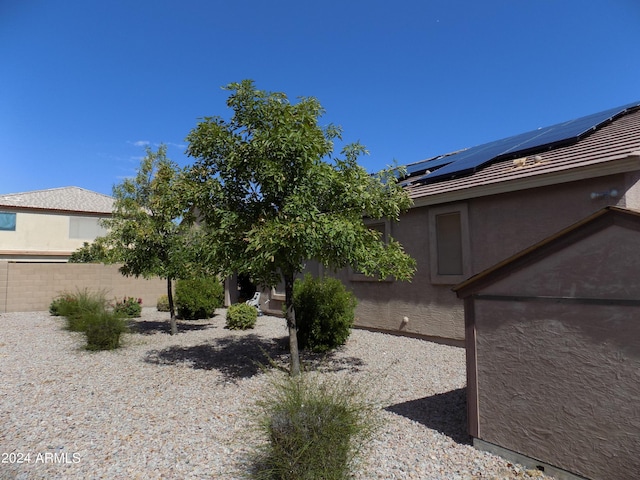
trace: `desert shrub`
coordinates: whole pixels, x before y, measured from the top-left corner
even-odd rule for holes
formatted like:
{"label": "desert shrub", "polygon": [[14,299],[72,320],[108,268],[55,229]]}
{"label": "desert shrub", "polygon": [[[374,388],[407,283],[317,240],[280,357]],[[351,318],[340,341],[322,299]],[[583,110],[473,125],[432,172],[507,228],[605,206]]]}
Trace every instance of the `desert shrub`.
{"label": "desert shrub", "polygon": [[123,316],[116,312],[104,310],[96,313],[88,313],[85,317],[85,331],[87,342],[87,350],[109,350],[119,348],[121,334],[127,331],[126,323]]}
{"label": "desert shrub", "polygon": [[293,302],[295,309],[298,341],[300,348],[323,352],[337,347],[345,343],[349,336],[354,322],[354,312],[357,302],[352,293],[348,292],[339,280],[329,277],[322,279],[317,279],[308,274],[301,280],[296,280],[294,285]]}
{"label": "desert shrub", "polygon": [[130,318],[139,317],[141,316],[142,306],[142,298],[124,297],[122,301],[116,300],[113,305],[113,312],[119,315]]}
{"label": "desert shrub", "polygon": [[226,320],[226,328],[234,330],[245,330],[254,328],[257,320],[257,309],[253,306],[248,305],[244,303],[238,303],[230,306],[227,311]]}
{"label": "desert shrub", "polygon": [[53,300],[50,306],[50,312],[54,309],[56,315],[65,316],[67,323],[67,329],[71,331],[84,331],[86,317],[91,314],[96,314],[105,310],[108,303],[104,292],[100,291],[96,292],[91,292],[87,289],[79,290],[75,293],[65,293]]}
{"label": "desert shrub", "polygon": [[224,287],[218,279],[214,278],[197,278],[186,280],[177,280],[176,285],[175,299],[178,316],[185,319],[200,319],[209,318],[213,316],[215,309],[223,306],[224,294]]}
{"label": "desert shrub", "polygon": [[308,373],[292,377],[287,375],[276,379],[262,399],[257,402],[258,428],[268,441],[257,449],[252,478],[291,480],[304,479],[343,480],[350,478],[360,454],[379,426],[381,417],[377,414],[378,408],[368,397],[368,389],[353,381],[323,380],[320,376],[311,377]]}
{"label": "desert shrub", "polygon": [[163,295],[158,298],[157,303],[157,311],[162,312],[169,312],[170,309],[168,295]]}
{"label": "desert shrub", "polygon": [[71,294],[65,293],[53,299],[49,307],[49,313],[54,316],[62,316],[61,311],[70,307],[67,304],[75,302],[75,298]]}

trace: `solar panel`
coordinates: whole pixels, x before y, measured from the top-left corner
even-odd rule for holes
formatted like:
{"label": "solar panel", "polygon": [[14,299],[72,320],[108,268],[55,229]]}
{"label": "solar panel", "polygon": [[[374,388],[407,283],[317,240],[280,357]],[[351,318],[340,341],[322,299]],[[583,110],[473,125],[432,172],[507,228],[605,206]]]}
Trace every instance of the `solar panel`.
{"label": "solar panel", "polygon": [[452,156],[448,155],[443,155],[436,157],[411,164],[406,167],[406,176],[411,176],[419,172],[423,172],[427,170],[432,170],[443,166],[448,164],[452,162],[453,160]]}
{"label": "solar panel", "polygon": [[598,128],[631,109],[640,106],[640,101],[547,127],[470,148],[451,155],[438,157],[411,165],[407,170],[407,176],[430,169],[430,174],[421,176],[420,181],[425,183],[459,176],[475,172],[480,168],[494,161],[526,155],[546,149],[576,142]]}

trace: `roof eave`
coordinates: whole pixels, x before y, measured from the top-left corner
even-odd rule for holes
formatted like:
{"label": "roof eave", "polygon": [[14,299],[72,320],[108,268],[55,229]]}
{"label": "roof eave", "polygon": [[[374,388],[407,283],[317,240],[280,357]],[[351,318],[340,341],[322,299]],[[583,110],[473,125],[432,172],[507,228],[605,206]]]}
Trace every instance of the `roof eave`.
{"label": "roof eave", "polygon": [[584,164],[579,167],[571,166],[564,168],[560,167],[554,171],[547,170],[543,173],[506,181],[493,182],[468,188],[463,188],[437,194],[414,198],[412,208],[448,203],[486,196],[512,192],[527,189],[554,185],[587,179],[640,170],[640,151],[636,151],[629,154],[612,156],[606,159],[600,159],[590,164]]}
{"label": "roof eave", "polygon": [[9,211],[22,212],[45,213],[61,215],[93,216],[100,217],[109,217],[112,215],[112,211],[100,211],[78,210],[60,209],[39,207],[11,205],[4,205],[0,204],[0,210]]}

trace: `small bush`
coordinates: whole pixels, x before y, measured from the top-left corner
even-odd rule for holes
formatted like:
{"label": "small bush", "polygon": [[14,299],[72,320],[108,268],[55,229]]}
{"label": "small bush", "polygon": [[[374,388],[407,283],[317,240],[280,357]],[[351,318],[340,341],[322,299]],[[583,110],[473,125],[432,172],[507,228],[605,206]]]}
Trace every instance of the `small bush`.
{"label": "small bush", "polygon": [[158,298],[157,303],[157,311],[162,312],[169,312],[170,310],[168,295],[163,295]]}
{"label": "small bush", "polygon": [[315,279],[308,273],[303,280],[296,280],[294,285],[293,302],[295,308],[298,342],[301,349],[308,349],[318,352],[324,352],[344,344],[350,335],[354,320],[354,311],[357,303],[352,293],[348,292],[341,282],[335,278]]}
{"label": "small bush", "polygon": [[378,408],[373,402],[367,399],[367,392],[359,385],[351,381],[323,380],[319,377],[312,378],[304,374],[275,381],[262,400],[258,400],[258,428],[269,441],[257,450],[252,478],[291,480],[303,479],[344,480],[350,478],[360,454],[379,426],[380,418],[377,414]]}
{"label": "small bush", "polygon": [[71,331],[81,332],[85,330],[86,317],[91,314],[99,313],[106,310],[107,302],[104,292],[90,292],[86,289],[80,291],[79,289],[75,294],[65,293],[53,300],[50,306],[50,312],[55,312],[55,315],[64,316],[67,321],[67,329]]}
{"label": "small bush", "polygon": [[253,306],[248,305],[244,303],[238,303],[230,306],[227,312],[226,321],[226,328],[234,330],[245,330],[254,328],[257,320],[257,309]]}
{"label": "small bush", "polygon": [[203,319],[212,317],[215,310],[223,305],[224,295],[224,286],[215,278],[197,278],[188,280],[178,280],[176,283],[175,299],[178,316],[185,319]]}
{"label": "small bush", "polygon": [[140,317],[142,309],[142,298],[124,297],[125,298],[121,301],[116,300],[113,306],[113,312],[121,316],[129,318]]}
{"label": "small bush", "polygon": [[75,301],[75,298],[71,294],[65,293],[53,299],[49,307],[49,313],[53,316],[60,316],[63,314],[60,312],[69,306],[65,305]]}
{"label": "small bush", "polygon": [[119,348],[121,334],[127,331],[126,323],[122,315],[115,312],[104,311],[96,313],[90,313],[85,316],[85,331],[87,342],[87,350],[109,350]]}

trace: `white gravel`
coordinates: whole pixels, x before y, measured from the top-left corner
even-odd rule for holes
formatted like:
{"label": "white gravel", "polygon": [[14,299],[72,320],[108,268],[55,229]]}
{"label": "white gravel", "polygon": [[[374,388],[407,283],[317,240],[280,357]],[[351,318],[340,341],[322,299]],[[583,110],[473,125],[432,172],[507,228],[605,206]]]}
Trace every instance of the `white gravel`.
{"label": "white gravel", "polygon": [[[225,310],[219,310],[212,320],[179,323],[180,334],[170,337],[164,328],[169,315],[146,308],[138,321],[142,332],[125,334],[124,347],[116,351],[91,353],[83,349],[84,335],[62,330],[63,320],[45,312],[0,314],[0,479],[237,479],[246,475],[251,448],[257,441],[246,409],[263,392],[271,374],[264,373],[253,361],[265,361],[262,349],[275,359],[286,363],[284,319],[266,316],[259,317],[256,329],[243,332],[225,330]],[[312,369],[321,362],[326,375],[346,375],[373,381],[383,407],[384,427],[376,437],[356,479],[494,479],[549,478],[471,447],[466,433],[464,350],[415,339],[355,329],[345,346],[321,361],[318,357],[302,356]]]}

